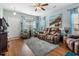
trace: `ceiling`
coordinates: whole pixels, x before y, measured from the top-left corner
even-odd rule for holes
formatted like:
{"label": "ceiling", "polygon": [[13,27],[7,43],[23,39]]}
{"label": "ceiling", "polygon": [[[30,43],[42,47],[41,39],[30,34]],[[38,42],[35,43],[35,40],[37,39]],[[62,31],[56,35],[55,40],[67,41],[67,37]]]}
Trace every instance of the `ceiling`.
{"label": "ceiling", "polygon": [[[15,11],[21,12],[27,14],[31,15],[40,16],[48,14],[48,13],[53,11],[53,12],[57,10],[61,9],[70,5],[72,4],[70,3],[47,3],[50,5],[43,7],[47,10],[44,11],[40,10],[41,11],[36,11],[35,13],[35,10],[34,3],[0,3],[0,7],[1,7],[8,10],[14,10],[15,7]],[[56,7],[54,9],[53,7],[56,5]]]}

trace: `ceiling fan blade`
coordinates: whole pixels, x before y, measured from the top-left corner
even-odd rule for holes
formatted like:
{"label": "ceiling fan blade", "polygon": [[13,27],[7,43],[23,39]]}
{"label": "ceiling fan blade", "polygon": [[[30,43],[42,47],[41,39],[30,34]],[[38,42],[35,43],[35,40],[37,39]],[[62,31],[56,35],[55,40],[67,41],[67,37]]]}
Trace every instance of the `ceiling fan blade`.
{"label": "ceiling fan blade", "polygon": [[43,9],[42,7],[41,9],[45,11],[44,7]]}
{"label": "ceiling fan blade", "polygon": [[45,4],[41,4],[41,6],[47,6],[49,4],[47,3]]}

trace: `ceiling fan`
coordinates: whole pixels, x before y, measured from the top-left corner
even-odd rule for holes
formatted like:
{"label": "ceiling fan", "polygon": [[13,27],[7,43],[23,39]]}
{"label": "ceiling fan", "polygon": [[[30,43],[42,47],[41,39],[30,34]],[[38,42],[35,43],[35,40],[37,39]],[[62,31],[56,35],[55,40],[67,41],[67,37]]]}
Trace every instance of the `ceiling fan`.
{"label": "ceiling fan", "polygon": [[35,2],[34,7],[36,7],[35,11],[40,10],[41,10],[45,11],[44,6],[48,6],[48,3],[43,3],[45,4],[40,3],[36,3]]}

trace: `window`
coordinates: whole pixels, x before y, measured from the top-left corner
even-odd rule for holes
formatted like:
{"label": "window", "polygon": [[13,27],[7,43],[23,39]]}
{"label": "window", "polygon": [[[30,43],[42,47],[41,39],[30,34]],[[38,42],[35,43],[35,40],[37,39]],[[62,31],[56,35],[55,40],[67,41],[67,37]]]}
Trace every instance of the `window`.
{"label": "window", "polygon": [[79,31],[79,15],[77,14],[73,14],[73,26],[74,24],[73,28],[74,26],[74,31]]}
{"label": "window", "polygon": [[70,27],[71,33],[75,31],[79,31],[79,19],[78,8],[72,8],[74,9],[70,9],[70,20],[71,24],[70,22]]}

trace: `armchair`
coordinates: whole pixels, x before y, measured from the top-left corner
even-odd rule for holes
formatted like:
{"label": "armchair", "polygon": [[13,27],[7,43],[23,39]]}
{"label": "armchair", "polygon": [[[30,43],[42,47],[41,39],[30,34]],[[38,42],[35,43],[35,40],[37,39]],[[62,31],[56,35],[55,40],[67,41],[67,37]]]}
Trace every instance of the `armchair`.
{"label": "armchair", "polygon": [[25,39],[30,37],[29,32],[26,31],[28,30],[25,30],[21,32],[21,38]]}
{"label": "armchair", "polygon": [[67,46],[69,49],[77,54],[79,54],[79,36],[72,35],[66,40]]}

